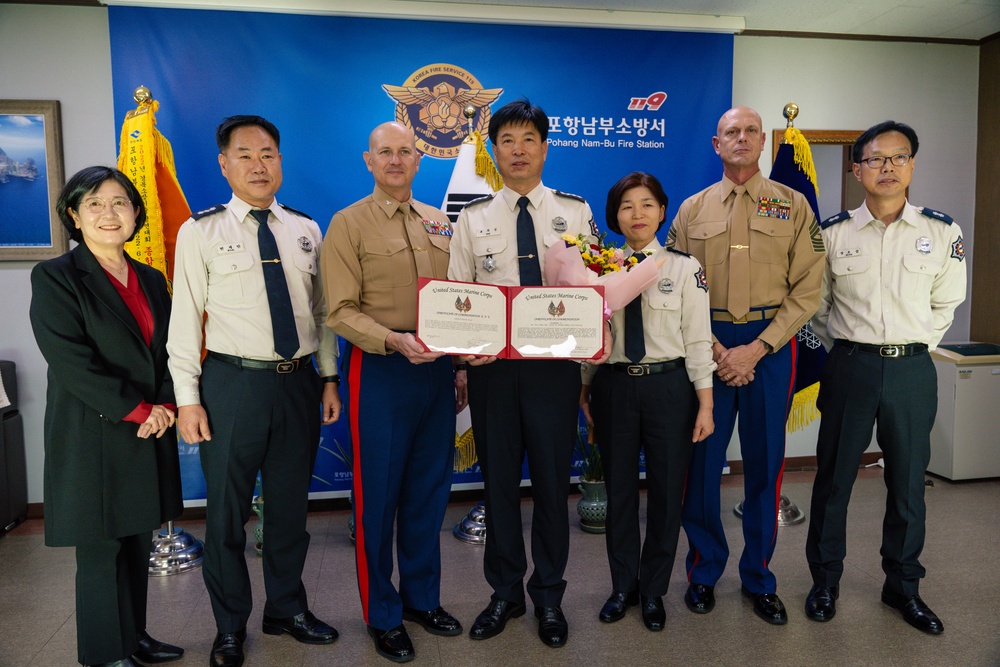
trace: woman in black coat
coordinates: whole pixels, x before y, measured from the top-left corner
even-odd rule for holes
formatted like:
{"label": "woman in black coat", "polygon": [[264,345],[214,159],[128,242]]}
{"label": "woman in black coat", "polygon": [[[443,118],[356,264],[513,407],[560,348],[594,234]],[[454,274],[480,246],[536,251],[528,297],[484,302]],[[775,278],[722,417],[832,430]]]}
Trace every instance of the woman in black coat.
{"label": "woman in black coat", "polygon": [[123,172],[104,167],[88,167],[73,176],[62,191],[56,208],[77,247],[60,257],[36,265],[31,274],[32,292],[30,318],[37,344],[48,364],[48,388],[44,428],[45,450],[44,485],[45,539],[47,546],[76,546],[76,608],[78,653],[80,664],[128,667],[180,658],[183,650],[154,640],[146,632],[146,603],[151,531],[181,514],[182,504],[172,384],[167,368],[166,338],[170,304],[165,278],[158,271],[125,255],[124,246],[143,225],[146,215],[139,192]]}

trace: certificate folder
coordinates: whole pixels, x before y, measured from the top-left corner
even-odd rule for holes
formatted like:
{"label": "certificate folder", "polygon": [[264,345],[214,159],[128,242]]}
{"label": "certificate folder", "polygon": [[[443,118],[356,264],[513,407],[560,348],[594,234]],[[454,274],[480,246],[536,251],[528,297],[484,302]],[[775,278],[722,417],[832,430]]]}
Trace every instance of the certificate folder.
{"label": "certificate folder", "polygon": [[454,355],[494,356],[507,359],[597,359],[602,356],[604,344],[604,286],[502,286],[420,278],[418,284],[417,339],[427,351],[440,351]]}

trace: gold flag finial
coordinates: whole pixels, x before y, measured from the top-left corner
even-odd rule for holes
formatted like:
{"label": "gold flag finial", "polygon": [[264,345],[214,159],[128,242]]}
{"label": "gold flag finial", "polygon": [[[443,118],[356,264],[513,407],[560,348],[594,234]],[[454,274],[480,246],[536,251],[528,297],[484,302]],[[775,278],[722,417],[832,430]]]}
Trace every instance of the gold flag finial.
{"label": "gold flag finial", "polygon": [[134,90],[133,96],[134,99],[138,105],[137,109],[129,111],[126,115],[127,119],[142,114],[147,113],[154,103],[150,90],[142,84]]}
{"label": "gold flag finial", "polygon": [[474,130],[474,119],[477,112],[477,108],[470,103],[463,108],[463,115],[467,118],[468,126],[468,135],[463,143],[475,143]]}
{"label": "gold flag finial", "polygon": [[793,102],[790,102],[784,106],[783,112],[783,116],[787,119],[787,123],[786,127],[793,127],[795,118],[799,112],[799,108],[797,104]]}

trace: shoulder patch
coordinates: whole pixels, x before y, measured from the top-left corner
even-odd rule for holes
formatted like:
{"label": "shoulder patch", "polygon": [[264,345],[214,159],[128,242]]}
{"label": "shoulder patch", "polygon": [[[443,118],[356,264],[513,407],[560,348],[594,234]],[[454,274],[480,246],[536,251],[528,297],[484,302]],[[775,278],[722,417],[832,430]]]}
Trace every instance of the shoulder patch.
{"label": "shoulder patch", "polygon": [[493,200],[495,196],[495,193],[476,198],[470,201],[466,204],[464,208],[489,202]]}
{"label": "shoulder patch", "polygon": [[193,213],[191,217],[194,221],[214,214],[225,210],[225,204],[219,204],[212,207]]}
{"label": "shoulder patch", "polygon": [[666,247],[665,249],[669,252],[677,254],[686,257],[690,257],[693,256],[686,252],[678,250],[672,247]]}
{"label": "shoulder patch", "polygon": [[850,210],[844,210],[837,214],[828,218],[821,223],[820,222],[820,227],[824,229],[850,218]]}
{"label": "shoulder patch", "polygon": [[951,216],[936,210],[926,207],[922,207],[921,212],[924,216],[938,220],[947,224],[951,224],[955,221]]}
{"label": "shoulder patch", "polygon": [[279,203],[280,207],[290,212],[305,218],[308,219],[313,220],[309,215],[303,212],[293,208],[284,204]]}
{"label": "shoulder patch", "polygon": [[583,203],[586,203],[586,200],[582,197],[578,195],[567,193],[557,190],[553,190],[554,194],[564,197],[576,200]]}

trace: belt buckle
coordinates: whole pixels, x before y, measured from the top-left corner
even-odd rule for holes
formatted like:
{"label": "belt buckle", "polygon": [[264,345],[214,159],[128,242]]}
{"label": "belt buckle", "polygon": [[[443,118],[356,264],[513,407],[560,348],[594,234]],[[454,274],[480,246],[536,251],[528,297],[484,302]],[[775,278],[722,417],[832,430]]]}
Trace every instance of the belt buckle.
{"label": "belt buckle", "polygon": [[276,372],[280,374],[286,374],[291,373],[295,371],[297,367],[299,362],[296,360],[292,360],[288,361],[284,361],[278,362],[275,368]]}
{"label": "belt buckle", "polygon": [[749,313],[745,313],[741,318],[733,318],[732,321],[733,324],[744,324],[748,323],[748,317]]}
{"label": "belt buckle", "polygon": [[884,345],[879,347],[879,352],[880,356],[884,358],[893,358],[897,357],[902,356],[902,346]]}
{"label": "belt buckle", "polygon": [[631,365],[627,366],[627,374],[630,376],[641,376],[646,375],[648,371],[648,367],[641,365]]}

